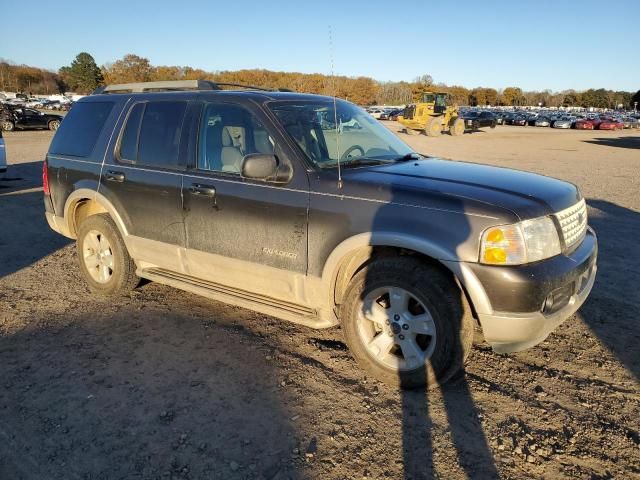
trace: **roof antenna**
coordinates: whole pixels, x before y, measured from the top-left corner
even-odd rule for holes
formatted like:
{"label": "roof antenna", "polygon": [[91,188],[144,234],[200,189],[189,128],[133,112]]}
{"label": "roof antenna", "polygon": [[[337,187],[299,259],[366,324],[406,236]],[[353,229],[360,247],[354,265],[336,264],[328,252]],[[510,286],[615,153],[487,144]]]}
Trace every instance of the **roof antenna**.
{"label": "roof antenna", "polygon": [[341,159],[339,139],[340,134],[338,124],[336,100],[336,86],[334,72],[333,46],[332,37],[332,28],[329,24],[329,43],[330,65],[331,75],[332,91],[334,111],[334,121],[336,137],[337,166],[338,170],[338,188],[341,189],[343,185],[341,173]]}

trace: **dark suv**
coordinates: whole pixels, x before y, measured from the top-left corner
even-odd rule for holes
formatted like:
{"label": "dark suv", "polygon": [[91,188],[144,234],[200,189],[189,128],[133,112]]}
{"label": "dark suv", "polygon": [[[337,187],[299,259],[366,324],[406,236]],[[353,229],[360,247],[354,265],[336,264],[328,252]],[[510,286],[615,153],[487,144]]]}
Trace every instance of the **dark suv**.
{"label": "dark suv", "polygon": [[[141,277],[315,328],[340,325],[354,358],[377,379],[409,387],[445,381],[460,369],[469,353],[475,328],[480,327],[487,342],[498,352],[514,352],[537,344],[581,306],[591,290],[596,272],[597,240],[588,225],[586,204],[576,186],[551,178],[513,170],[423,157],[361,109],[345,101],[320,96],[264,90],[223,90],[213,83],[196,81],[114,85],[79,101],[61,124],[50,147],[43,169],[46,217],[52,229],[77,241],[78,263],[92,292],[116,295],[136,287]],[[332,128],[325,127],[327,118],[333,119]]]}

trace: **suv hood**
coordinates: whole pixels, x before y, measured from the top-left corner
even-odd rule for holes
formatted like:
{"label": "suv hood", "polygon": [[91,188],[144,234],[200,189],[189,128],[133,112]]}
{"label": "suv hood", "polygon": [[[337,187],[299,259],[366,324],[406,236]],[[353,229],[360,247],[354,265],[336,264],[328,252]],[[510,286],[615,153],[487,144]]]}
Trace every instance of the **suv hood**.
{"label": "suv hood", "polygon": [[578,188],[570,183],[541,175],[511,169],[471,163],[430,158],[424,160],[410,161],[364,169],[352,170],[345,175],[366,182],[375,182],[378,186],[387,184],[393,196],[401,193],[402,200],[406,200],[406,194],[413,193],[412,200],[419,203],[420,193],[437,194],[451,198],[464,199],[465,209],[472,207],[478,213],[496,212],[494,206],[512,212],[522,220],[550,214],[568,208],[582,199]]}

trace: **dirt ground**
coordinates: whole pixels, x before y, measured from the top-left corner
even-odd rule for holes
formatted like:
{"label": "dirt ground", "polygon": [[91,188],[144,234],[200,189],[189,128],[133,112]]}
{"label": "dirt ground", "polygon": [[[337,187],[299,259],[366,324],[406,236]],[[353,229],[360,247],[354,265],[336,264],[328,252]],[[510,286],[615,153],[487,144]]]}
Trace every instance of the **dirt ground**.
{"label": "dirt ground", "polygon": [[11,177],[0,185],[0,479],[299,479],[538,478],[621,479],[640,478],[640,268],[640,175],[640,132],[586,132],[527,127],[500,127],[455,138],[399,135],[421,153],[518,168],[555,176],[578,184],[587,198],[591,224],[600,236],[599,274],[588,303],[542,344],[521,354],[497,355],[485,343],[475,346],[463,377],[437,391],[398,392],[365,376],[348,354],[339,329],[315,331],[149,282],[122,299],[91,297],[79,274],[72,244],[50,230],[44,221],[40,180],[42,160],[52,134],[48,132],[5,133]]}

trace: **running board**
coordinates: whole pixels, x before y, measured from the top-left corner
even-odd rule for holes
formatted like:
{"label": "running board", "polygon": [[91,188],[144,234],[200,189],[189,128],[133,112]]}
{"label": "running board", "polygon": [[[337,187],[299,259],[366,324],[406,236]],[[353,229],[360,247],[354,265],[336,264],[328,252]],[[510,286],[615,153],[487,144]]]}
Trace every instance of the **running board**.
{"label": "running board", "polygon": [[316,311],[305,306],[268,297],[240,289],[193,277],[188,275],[154,267],[150,268],[138,269],[137,275],[146,279],[203,296],[226,303],[235,305],[314,328],[321,328],[325,326],[321,324]]}

